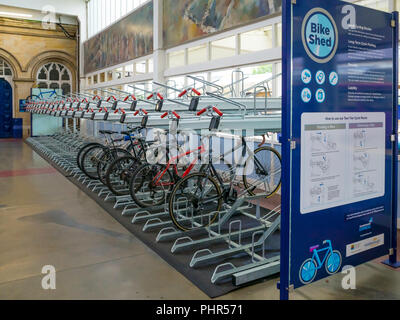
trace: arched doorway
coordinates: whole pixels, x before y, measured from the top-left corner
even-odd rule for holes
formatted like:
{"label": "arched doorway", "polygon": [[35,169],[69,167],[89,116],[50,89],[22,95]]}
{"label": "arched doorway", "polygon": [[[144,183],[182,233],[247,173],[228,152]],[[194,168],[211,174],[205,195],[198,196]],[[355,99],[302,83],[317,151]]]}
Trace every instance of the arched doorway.
{"label": "arched doorway", "polygon": [[13,117],[12,102],[13,98],[11,85],[4,79],[0,77],[0,138],[11,138],[13,135],[12,128],[13,130]]}

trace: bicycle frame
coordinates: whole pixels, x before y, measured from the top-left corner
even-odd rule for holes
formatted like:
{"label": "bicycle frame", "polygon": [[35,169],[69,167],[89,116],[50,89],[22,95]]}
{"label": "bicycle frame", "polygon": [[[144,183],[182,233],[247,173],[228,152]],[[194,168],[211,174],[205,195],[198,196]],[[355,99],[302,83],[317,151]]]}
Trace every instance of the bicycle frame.
{"label": "bicycle frame", "polygon": [[[312,259],[317,262],[317,269],[320,269],[324,264],[328,256],[333,252],[332,245],[330,241],[326,241],[327,244],[328,242],[328,247],[323,248],[318,250],[318,248],[314,248],[313,250],[313,254]],[[325,254],[322,260],[320,258],[320,253],[323,253],[321,252],[325,252]]]}
{"label": "bicycle frame", "polygon": [[[248,159],[252,159],[256,165],[257,169],[267,176],[271,175],[264,169],[264,168],[258,159],[254,155],[253,149],[249,146],[245,138],[241,138],[241,143],[237,143],[232,149],[228,151],[219,158],[220,161],[226,159],[230,155],[234,154],[238,150],[242,148],[242,153],[240,157],[239,164],[243,164],[245,159],[246,154],[249,154]],[[213,173],[216,177],[221,186],[223,186],[223,182],[214,165],[211,161],[209,165]],[[232,178],[232,181],[236,181],[235,180],[239,174],[236,169]],[[231,183],[230,192],[231,193],[234,187]],[[247,192],[246,189],[243,193]]]}
{"label": "bicycle frame", "polygon": [[44,95],[50,93],[52,94],[49,96],[50,98],[54,96],[54,95],[57,96],[58,96],[57,91],[56,93],[56,89],[54,89],[51,91],[42,91],[40,88],[40,92],[39,95],[36,96],[38,96],[42,99],[45,99]]}
{"label": "bicycle frame", "polygon": [[[175,184],[173,183],[160,184],[160,181],[164,176],[171,166],[173,166],[175,170],[175,173],[178,175],[177,165],[175,163],[180,159],[194,153],[201,154],[206,152],[204,145],[202,145],[195,150],[191,150],[174,157],[169,160],[167,164],[165,169],[161,172],[159,172],[153,180],[156,186],[164,186],[171,185]],[[191,171],[197,163],[198,159],[193,160],[191,163],[184,173],[181,178],[185,178]]]}

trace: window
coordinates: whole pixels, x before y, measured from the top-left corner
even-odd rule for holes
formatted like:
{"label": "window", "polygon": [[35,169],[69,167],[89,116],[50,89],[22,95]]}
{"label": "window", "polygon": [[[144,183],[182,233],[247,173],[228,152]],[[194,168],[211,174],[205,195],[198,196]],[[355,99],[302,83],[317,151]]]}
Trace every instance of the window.
{"label": "window", "polygon": [[183,50],[179,51],[177,51],[169,53],[168,56],[168,62],[169,68],[172,68],[181,66],[185,65],[185,51]]}
{"label": "window", "polygon": [[154,71],[154,64],[153,59],[149,59],[148,62],[148,71],[149,73],[153,73]]}
{"label": "window", "polygon": [[199,46],[193,47],[188,49],[188,62],[189,66],[191,64],[201,63],[204,62],[208,60],[207,48],[207,44],[204,44]]}
{"label": "window", "polygon": [[125,66],[125,77],[130,77],[134,76],[134,65],[133,64]]}
{"label": "window", "polygon": [[283,46],[282,45],[282,23],[278,23],[277,25],[276,23],[276,41],[277,41],[276,45],[279,47]]}
{"label": "window", "polygon": [[[210,81],[216,85],[223,87],[224,89],[223,94],[227,94],[232,92],[232,77],[235,78],[234,72],[234,69],[224,69],[226,70],[222,70],[211,72],[211,76]],[[213,92],[217,90],[218,89],[213,87],[209,89]]]}
{"label": "window", "polygon": [[[183,76],[179,76],[181,77],[174,77],[170,78],[166,81],[166,85],[170,87],[174,88],[180,91],[182,91],[185,86],[185,77]],[[168,96],[171,97],[176,98],[179,94],[179,92],[170,89],[169,91],[168,89]]]}
{"label": "window", "polygon": [[4,60],[0,59],[0,76],[12,76],[12,70],[10,66]]}
{"label": "window", "polygon": [[211,42],[211,59],[219,59],[234,56],[236,53],[236,36],[232,36],[227,38]]}
{"label": "window", "polygon": [[276,97],[282,97],[282,74],[281,76],[282,70],[282,63],[280,62],[278,63],[276,63],[276,75],[280,75],[276,78],[275,83],[276,81]]}
{"label": "window", "polygon": [[207,86],[202,82],[201,81],[203,80],[208,81],[208,73],[201,73],[197,74],[193,74],[189,75],[191,76],[198,79],[198,80],[190,78],[187,78],[187,82],[188,86],[190,86],[196,88],[197,90],[205,93],[206,90],[208,90]]}
{"label": "window", "polygon": [[134,9],[143,4],[147,0],[90,0],[88,3],[88,11],[87,9],[88,17],[88,37],[91,37],[102,30],[110,25],[123,16],[124,16]]}
{"label": "window", "polygon": [[107,81],[112,81],[113,79],[113,72],[112,71],[108,71],[107,74]]}
{"label": "window", "polygon": [[[247,78],[245,82],[245,88],[249,88],[263,81],[270,79],[271,80],[263,84],[266,89],[257,88],[257,95],[263,97],[267,94],[268,97],[272,97],[273,93],[273,64],[267,64],[265,65],[259,65],[247,67],[241,69],[244,73]],[[249,94],[253,94],[254,90],[247,93]]]}
{"label": "window", "polygon": [[263,28],[244,33],[240,35],[240,42],[241,54],[244,54],[264,50],[273,48],[273,37],[272,26],[268,26]]}
{"label": "window", "polygon": [[134,92],[133,90],[135,96],[139,99],[146,99],[147,95],[148,96],[144,90],[146,90],[146,84],[142,83],[137,83],[133,85],[135,87]]}
{"label": "window", "polygon": [[146,72],[146,61],[140,61],[142,62],[137,62],[136,65],[136,74],[145,74]]}
{"label": "window", "polygon": [[121,79],[123,75],[123,68],[119,68],[115,70],[115,79]]}
{"label": "window", "polygon": [[[37,74],[37,84],[39,88],[62,89],[64,94],[69,94],[72,89],[72,79],[71,72],[63,65],[59,63],[48,63],[40,68]],[[97,81],[97,75],[95,80]]]}

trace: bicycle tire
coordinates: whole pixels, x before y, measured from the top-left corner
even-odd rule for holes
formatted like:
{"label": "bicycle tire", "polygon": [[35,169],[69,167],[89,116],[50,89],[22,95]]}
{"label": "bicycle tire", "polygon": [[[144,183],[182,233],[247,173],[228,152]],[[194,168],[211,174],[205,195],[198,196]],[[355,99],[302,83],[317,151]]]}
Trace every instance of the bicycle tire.
{"label": "bicycle tire", "polygon": [[76,158],[77,165],[80,170],[83,171],[82,168],[82,161],[81,163],[82,157],[85,151],[94,146],[102,146],[101,144],[97,143],[88,143],[81,147],[78,152]]}
{"label": "bicycle tire", "polygon": [[[120,148],[106,148],[106,149],[102,155],[101,155],[99,160],[97,164],[97,173],[100,181],[105,185],[107,185],[106,178],[106,173],[111,163],[117,159],[124,156],[132,156],[129,152],[124,149]],[[110,161],[105,157],[110,156]],[[106,165],[102,166],[103,162]]]}
{"label": "bicycle tire", "polygon": [[[139,163],[138,159],[131,156],[125,156],[127,157],[122,157],[115,160],[109,167],[106,174],[106,181],[107,185],[113,194],[120,196],[124,196],[130,193],[129,189],[132,173],[136,170]],[[131,162],[125,167],[122,167],[123,163],[129,161]],[[126,183],[126,187],[126,191],[120,191],[125,189],[122,188],[124,183]],[[117,176],[118,181],[114,181],[113,176]],[[120,172],[116,172],[116,170],[120,170]]]}
{"label": "bicycle tire", "polygon": [[[204,228],[214,223],[218,216],[219,211],[221,210],[223,197],[222,196],[222,192],[220,187],[217,181],[211,176],[204,173],[193,173],[178,181],[175,185],[170,195],[169,200],[169,211],[170,217],[174,225],[180,230],[186,232],[191,230]],[[208,223],[202,225],[190,228],[186,225],[184,225],[176,218],[175,213],[175,208],[179,206],[179,203],[175,203],[178,202],[174,200],[177,193],[180,189],[186,185],[188,185],[188,180],[197,178],[207,178],[214,186],[217,193],[218,204],[216,210],[212,211],[216,213],[209,219]]]}
{"label": "bicycle tire", "polygon": [[[95,152],[102,153],[106,147],[101,145],[97,146],[94,146],[86,150],[82,156],[81,165],[82,163],[82,170],[84,174],[90,178],[95,180],[99,180],[99,177],[97,173],[97,165],[96,160],[92,158],[88,159],[89,156],[93,157],[95,154]],[[86,167],[91,163],[93,164],[93,168],[96,168],[93,173],[88,170],[90,168]],[[100,154],[96,155],[99,159]]]}
{"label": "bicycle tire", "polygon": [[[138,195],[139,191],[143,186],[147,182],[150,187],[149,192],[157,192],[153,190],[158,186],[150,186],[154,179],[158,174],[166,169],[166,165],[152,164],[144,164],[136,169],[136,170],[132,175],[129,188],[131,197],[139,207],[144,208],[155,206],[159,206],[164,204],[175,183],[173,174],[171,174],[170,170],[167,170],[164,175],[161,179],[167,178],[172,184],[165,189],[164,189],[162,185],[160,189],[163,191],[162,197],[157,200],[151,201],[151,196],[147,198],[147,202],[143,201]],[[135,182],[139,182],[139,185],[134,185]],[[149,170],[146,175],[146,169],[150,169]],[[154,200],[154,193],[153,198]]]}
{"label": "bicycle tire", "polygon": [[[248,176],[246,173],[246,168],[248,168],[249,161],[252,159],[250,158],[246,160],[243,177],[243,182],[245,189],[250,196],[255,196],[257,195],[252,188],[248,180]],[[272,152],[272,154],[276,156],[279,161],[280,169],[279,168],[280,172],[281,170],[282,159],[280,153],[275,149],[271,147],[265,146],[259,148],[254,151],[254,156],[262,151],[265,151]],[[278,192],[281,186],[281,175],[280,173],[279,180],[279,181],[273,189],[272,191],[268,192],[268,194],[266,194],[265,199],[271,198],[274,195]]]}

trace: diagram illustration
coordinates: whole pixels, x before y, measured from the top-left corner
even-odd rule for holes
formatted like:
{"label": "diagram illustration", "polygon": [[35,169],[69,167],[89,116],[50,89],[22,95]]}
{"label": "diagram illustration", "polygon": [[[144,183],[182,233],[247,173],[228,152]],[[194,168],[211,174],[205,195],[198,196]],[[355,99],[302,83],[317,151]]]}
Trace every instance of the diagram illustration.
{"label": "diagram illustration", "polygon": [[354,165],[354,170],[359,170],[357,171],[369,169],[368,168],[368,167],[370,160],[369,154],[366,152],[357,152],[353,155]]}
{"label": "diagram illustration", "polygon": [[311,148],[313,152],[320,151],[335,151],[337,148],[337,144],[333,140],[329,134],[321,132],[315,132],[310,135],[311,143],[312,141],[312,146]]}
{"label": "diagram illustration", "polygon": [[315,177],[316,176],[326,175],[328,173],[330,166],[330,161],[327,156],[328,155],[324,155],[316,159],[311,159],[310,162],[310,166],[312,170],[311,173],[311,175]]}
{"label": "diagram illustration", "polygon": [[366,138],[367,140],[366,130],[359,130],[355,132],[354,133],[354,147],[359,148],[365,148],[366,146]]}
{"label": "diagram illustration", "polygon": [[324,203],[325,197],[325,186],[322,182],[321,184],[313,186],[310,191],[310,194],[311,198],[310,198],[312,206],[313,205],[318,205]]}
{"label": "diagram illustration", "polygon": [[373,178],[367,175],[361,174],[356,174],[354,177],[353,181],[354,185],[354,193],[368,192],[373,191],[375,186],[375,182],[373,182]]}
{"label": "diagram illustration", "polygon": [[299,272],[299,276],[300,280],[303,284],[308,284],[314,281],[318,271],[324,266],[327,273],[330,275],[334,274],[338,272],[341,266],[342,262],[342,257],[339,251],[333,249],[331,240],[324,240],[323,243],[324,247],[320,248],[320,246],[318,245],[310,247],[310,253],[312,253],[312,257],[304,261],[300,268]]}

